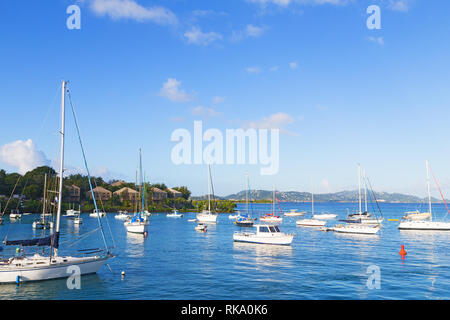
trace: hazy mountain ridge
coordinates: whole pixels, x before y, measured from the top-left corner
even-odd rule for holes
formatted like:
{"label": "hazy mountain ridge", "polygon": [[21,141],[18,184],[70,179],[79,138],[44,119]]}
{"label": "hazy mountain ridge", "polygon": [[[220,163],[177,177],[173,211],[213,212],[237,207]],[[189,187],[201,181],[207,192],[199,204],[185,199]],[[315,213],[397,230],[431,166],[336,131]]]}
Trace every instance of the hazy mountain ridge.
{"label": "hazy mountain ridge", "polygon": [[[406,203],[426,203],[428,198],[421,198],[417,196],[409,195],[398,193],[378,192],[374,192],[376,199],[381,202]],[[314,196],[314,200],[320,202],[353,202],[358,201],[358,190],[353,191],[342,191],[334,193],[316,194]],[[311,201],[311,192],[285,191],[277,191],[276,194],[277,200],[281,201],[298,202],[307,202]],[[253,190],[249,193],[251,200],[272,200],[273,195],[273,191],[269,190]],[[225,196],[215,196],[216,199],[225,200],[232,200],[241,201],[246,199],[246,191],[244,190],[237,193]],[[207,199],[207,195],[203,195],[205,196],[191,197],[194,200],[202,200]],[[433,198],[432,196],[432,202],[443,202],[441,199]],[[369,201],[372,197],[369,191],[367,196]],[[364,201],[364,193],[362,193],[362,198]]]}

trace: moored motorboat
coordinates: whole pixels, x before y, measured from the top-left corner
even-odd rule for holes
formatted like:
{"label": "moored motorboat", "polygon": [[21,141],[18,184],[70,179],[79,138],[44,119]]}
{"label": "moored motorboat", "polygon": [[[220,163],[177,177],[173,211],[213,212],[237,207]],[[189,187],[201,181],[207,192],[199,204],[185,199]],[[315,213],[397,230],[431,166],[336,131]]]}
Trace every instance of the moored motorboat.
{"label": "moored motorboat", "polygon": [[[106,215],[106,213],[102,211],[99,211],[94,210],[89,216],[92,218],[97,218],[98,216],[101,217],[105,217]],[[98,215],[97,213],[98,212]]]}
{"label": "moored motorboat", "polygon": [[284,245],[289,245],[292,243],[294,235],[292,234],[286,234],[280,231],[279,227],[276,225],[268,225],[255,225],[256,229],[256,233],[252,232],[235,232],[233,236],[233,240],[237,242],[245,242],[259,244]]}

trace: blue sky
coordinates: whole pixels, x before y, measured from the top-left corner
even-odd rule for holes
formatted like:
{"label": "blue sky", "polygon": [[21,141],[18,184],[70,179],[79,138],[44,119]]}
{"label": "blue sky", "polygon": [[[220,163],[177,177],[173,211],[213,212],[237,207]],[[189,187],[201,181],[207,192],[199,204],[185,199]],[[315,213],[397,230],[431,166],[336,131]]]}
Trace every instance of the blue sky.
{"label": "blue sky", "polygon": [[[202,120],[205,128],[227,129],[253,127],[280,128],[280,169],[277,175],[261,176],[258,165],[213,165],[214,188],[220,196],[244,189],[244,173],[249,171],[251,188],[271,189],[274,183],[281,190],[309,191],[312,178],[317,192],[330,192],[357,188],[357,162],[362,164],[376,190],[425,195],[425,160],[428,159],[445,192],[450,186],[448,124],[450,113],[450,50],[448,14],[450,5],[449,1],[395,0],[348,1],[340,0],[237,0],[230,1],[146,0],[71,0],[62,1],[1,1],[0,6],[0,107],[2,118],[0,141],[0,166],[10,172],[45,163],[55,163],[58,153],[60,81],[69,80],[91,170],[107,179],[118,178],[134,180],[139,147],[143,149],[143,161],[146,178],[152,182],[164,182],[168,185],[188,185],[196,196],[207,192],[206,169],[203,165],[174,165],[169,155],[175,143],[170,141],[171,133],[178,128],[193,129],[193,120]],[[70,115],[67,122],[67,167],[75,171],[84,166]],[[81,8],[81,30],[68,30],[66,8],[74,3]],[[366,8],[373,3],[381,8],[381,30],[368,30]]]}

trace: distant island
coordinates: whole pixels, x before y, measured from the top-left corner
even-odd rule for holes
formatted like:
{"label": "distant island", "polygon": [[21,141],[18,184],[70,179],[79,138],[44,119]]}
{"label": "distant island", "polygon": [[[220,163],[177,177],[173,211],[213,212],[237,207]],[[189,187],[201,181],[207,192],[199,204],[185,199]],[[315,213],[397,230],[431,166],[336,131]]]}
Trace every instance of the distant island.
{"label": "distant island", "polygon": [[[422,198],[415,196],[398,193],[374,192],[375,197],[378,202],[395,203],[426,203],[428,198]],[[358,202],[358,190],[352,191],[343,191],[334,193],[316,194],[314,196],[314,200],[318,202]],[[276,195],[279,202],[311,202],[311,192],[286,191],[277,191]],[[252,201],[261,202],[272,202],[273,191],[269,190],[253,190],[248,194]],[[244,190],[237,193],[221,197],[222,196],[216,196],[217,199],[239,202],[245,201],[246,195],[246,191]],[[207,194],[202,196],[191,196],[191,200],[203,200],[207,198]],[[443,203],[443,201],[432,197],[432,202],[437,203]],[[371,199],[371,193],[368,193],[368,199]]]}

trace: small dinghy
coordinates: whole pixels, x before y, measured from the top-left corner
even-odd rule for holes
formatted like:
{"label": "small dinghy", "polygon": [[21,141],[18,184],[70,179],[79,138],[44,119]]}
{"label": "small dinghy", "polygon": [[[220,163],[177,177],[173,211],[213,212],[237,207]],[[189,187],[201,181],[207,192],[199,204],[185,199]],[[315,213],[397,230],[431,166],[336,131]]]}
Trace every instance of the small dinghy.
{"label": "small dinghy", "polygon": [[180,214],[175,208],[173,212],[166,215],[166,217],[171,218],[179,218],[183,217],[183,214]]}
{"label": "small dinghy", "polygon": [[201,232],[206,232],[207,230],[207,226],[201,223],[199,223],[195,228],[196,231]]}

